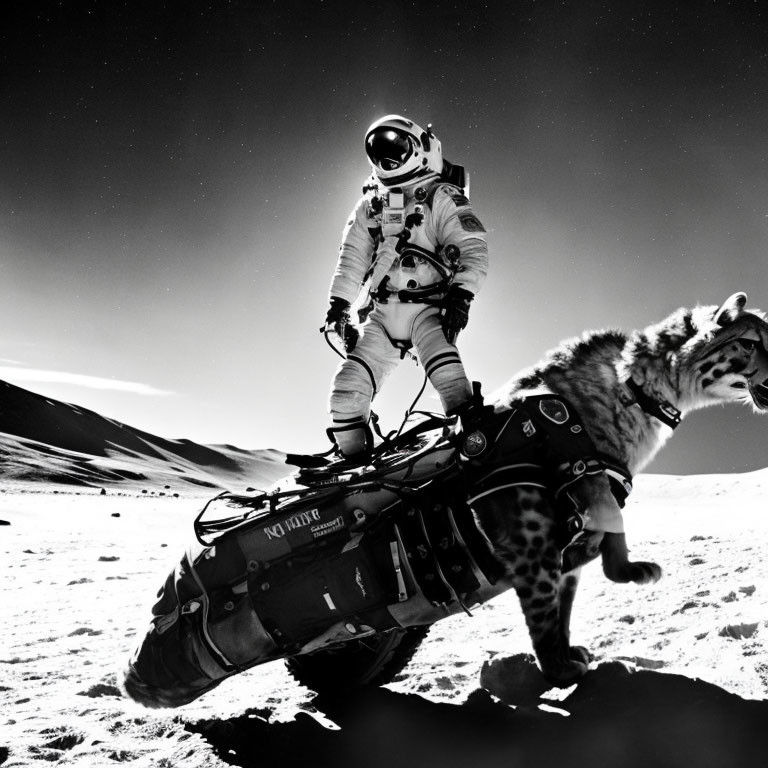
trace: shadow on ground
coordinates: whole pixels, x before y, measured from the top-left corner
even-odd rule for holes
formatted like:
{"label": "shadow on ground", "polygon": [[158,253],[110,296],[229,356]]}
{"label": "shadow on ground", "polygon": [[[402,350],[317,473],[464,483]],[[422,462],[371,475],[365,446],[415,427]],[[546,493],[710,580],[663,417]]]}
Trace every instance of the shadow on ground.
{"label": "shadow on ground", "polygon": [[677,675],[630,668],[618,662],[605,662],[592,671],[563,702],[549,702],[569,715],[540,709],[529,688],[516,702],[508,690],[502,694],[505,703],[478,688],[462,704],[436,703],[413,694],[396,693],[384,688],[366,690],[341,698],[316,697],[314,707],[339,727],[338,731],[325,726],[310,713],[299,713],[293,722],[269,723],[267,710],[254,710],[230,720],[205,720],[187,724],[187,729],[201,734],[223,761],[244,768],[262,768],[266,765],[296,765],[379,768],[397,766],[427,768],[477,768],[529,766],[537,768],[571,768],[611,766],[622,768],[725,768],[764,764],[768,754],[768,701],[744,700],[709,683]]}

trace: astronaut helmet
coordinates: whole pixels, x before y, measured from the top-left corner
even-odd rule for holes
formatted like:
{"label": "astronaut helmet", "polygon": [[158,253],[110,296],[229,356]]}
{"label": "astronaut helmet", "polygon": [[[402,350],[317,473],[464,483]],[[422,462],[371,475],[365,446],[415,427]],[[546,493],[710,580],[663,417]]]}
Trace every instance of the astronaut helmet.
{"label": "astronaut helmet", "polygon": [[374,122],[368,129],[365,136],[365,150],[375,176],[386,188],[407,187],[439,177],[443,168],[441,144],[431,131],[431,125],[426,131],[409,119],[398,115],[387,115]]}

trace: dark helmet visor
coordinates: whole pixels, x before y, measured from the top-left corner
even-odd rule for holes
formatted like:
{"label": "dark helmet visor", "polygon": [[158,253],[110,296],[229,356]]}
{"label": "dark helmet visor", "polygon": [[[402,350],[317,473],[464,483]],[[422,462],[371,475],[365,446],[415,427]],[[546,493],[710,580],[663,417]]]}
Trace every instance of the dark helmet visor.
{"label": "dark helmet visor", "polygon": [[366,152],[372,163],[383,170],[394,170],[402,166],[412,152],[412,145],[408,136],[390,128],[375,130],[366,138]]}

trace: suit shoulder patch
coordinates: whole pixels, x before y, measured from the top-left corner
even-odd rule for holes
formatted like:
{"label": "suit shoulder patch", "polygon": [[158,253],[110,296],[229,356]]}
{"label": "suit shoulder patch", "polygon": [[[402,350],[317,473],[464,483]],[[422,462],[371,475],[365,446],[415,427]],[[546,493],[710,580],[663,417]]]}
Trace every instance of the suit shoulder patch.
{"label": "suit shoulder patch", "polygon": [[459,222],[464,230],[470,232],[485,232],[486,230],[478,218],[469,210],[465,211],[459,211],[458,214]]}

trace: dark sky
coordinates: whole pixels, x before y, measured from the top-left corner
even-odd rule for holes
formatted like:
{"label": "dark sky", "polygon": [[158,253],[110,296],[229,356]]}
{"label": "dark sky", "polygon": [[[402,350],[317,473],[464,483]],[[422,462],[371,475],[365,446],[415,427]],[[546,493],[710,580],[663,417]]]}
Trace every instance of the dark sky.
{"label": "dark sky", "polygon": [[[768,309],[767,247],[768,241],[768,25],[760,2],[359,2],[62,2],[5,5],[0,48],[0,377],[162,435],[287,450],[324,450],[327,389],[336,361],[318,334],[341,231],[368,171],[362,148],[363,131],[375,118],[393,111],[433,125],[448,158],[470,169],[472,203],[490,232],[491,277],[473,306],[470,325],[459,343],[471,375],[491,390],[563,338],[606,325],[627,330],[657,321],[679,306],[719,303],[736,290],[747,290],[751,305]],[[673,472],[741,471],[765,467],[768,420],[732,406],[693,414],[650,469]],[[376,403],[388,427],[395,427],[421,383],[421,371],[404,364]]]}

